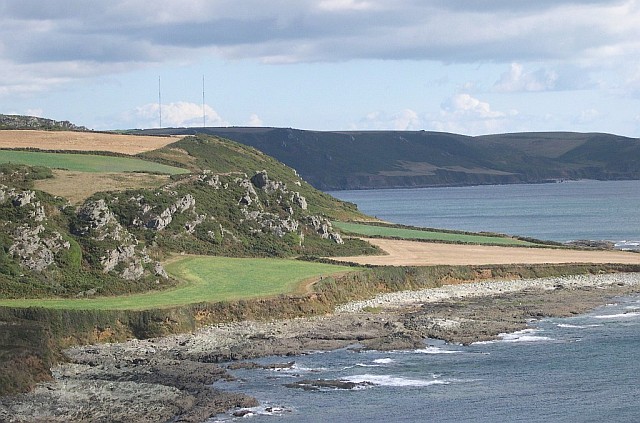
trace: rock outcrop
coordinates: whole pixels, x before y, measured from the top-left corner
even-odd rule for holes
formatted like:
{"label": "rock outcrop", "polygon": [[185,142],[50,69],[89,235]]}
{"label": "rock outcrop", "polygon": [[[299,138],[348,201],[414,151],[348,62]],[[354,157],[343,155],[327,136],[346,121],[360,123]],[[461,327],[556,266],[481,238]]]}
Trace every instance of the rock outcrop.
{"label": "rock outcrop", "polygon": [[187,194],[179,199],[169,207],[165,209],[157,216],[152,218],[146,223],[146,227],[160,231],[167,227],[172,222],[173,218],[176,213],[182,213],[195,206],[195,199],[191,194]]}
{"label": "rock outcrop", "polygon": [[[136,280],[142,278],[147,272],[146,265],[153,262],[148,255],[146,248],[140,246],[138,239],[121,224],[103,199],[87,201],[78,211],[78,217],[79,223],[76,229],[78,235],[103,244],[103,254],[99,258],[103,273],[115,272],[125,280]],[[166,272],[156,270],[161,264],[155,262],[152,273],[167,278]],[[185,203],[181,202],[178,207],[184,207]],[[117,245],[113,247],[114,240]]]}
{"label": "rock outcrop", "polygon": [[13,243],[9,248],[9,254],[18,259],[20,264],[27,269],[38,272],[42,272],[55,262],[55,254],[64,249],[69,249],[71,245],[68,241],[64,240],[61,234],[55,231],[47,231],[43,225],[38,225],[34,227],[30,227],[26,225],[22,225],[17,227],[13,233]]}
{"label": "rock outcrop", "polygon": [[58,130],[87,131],[88,129],[83,126],[78,126],[67,121],[59,121],[32,116],[14,115],[8,115],[0,114],[0,129],[18,129],[49,130],[55,129]]}
{"label": "rock outcrop", "polygon": [[18,190],[0,184],[0,203],[11,209],[16,218],[21,220],[21,224],[10,221],[3,222],[3,231],[8,234],[11,241],[8,250],[9,255],[18,261],[22,268],[41,273],[55,264],[56,254],[63,250],[69,250],[71,246],[70,242],[64,239],[61,233],[49,225],[44,207],[38,199],[36,193],[31,190]]}

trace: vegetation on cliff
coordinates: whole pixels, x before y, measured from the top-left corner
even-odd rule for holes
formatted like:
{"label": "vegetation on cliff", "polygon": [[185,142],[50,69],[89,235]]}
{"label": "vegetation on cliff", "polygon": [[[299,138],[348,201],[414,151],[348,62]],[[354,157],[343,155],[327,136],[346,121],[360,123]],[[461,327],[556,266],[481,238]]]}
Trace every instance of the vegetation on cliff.
{"label": "vegetation on cliff", "polygon": [[[0,168],[0,224],[2,228],[0,256],[0,295],[6,298],[60,296],[64,297],[124,294],[173,286],[177,282],[166,274],[159,261],[175,253],[188,253],[242,257],[285,257],[295,255],[327,255],[376,251],[360,240],[345,240],[332,228],[331,219],[343,216],[361,217],[354,205],[343,203],[315,190],[290,169],[254,149],[214,137],[198,136],[184,139],[163,149],[141,155],[138,161],[147,164],[139,170],[156,171],[160,162],[188,169],[191,173],[173,176],[160,188],[99,192],[75,207],[63,199],[32,188],[34,180],[52,177],[51,169],[4,163]],[[98,160],[116,168],[123,158],[97,155]],[[31,153],[38,162],[41,153],[20,152],[27,157]]]}
{"label": "vegetation on cliff", "polygon": [[[281,128],[205,128],[197,130],[252,146],[298,170],[303,177],[318,189],[329,190],[471,185],[490,184],[535,183],[566,179],[590,179],[603,180],[640,179],[640,169],[635,158],[640,155],[640,140],[610,134],[561,132],[502,134],[471,137],[457,134],[422,131],[310,131]],[[146,133],[187,134],[194,130],[187,128],[142,131]]]}

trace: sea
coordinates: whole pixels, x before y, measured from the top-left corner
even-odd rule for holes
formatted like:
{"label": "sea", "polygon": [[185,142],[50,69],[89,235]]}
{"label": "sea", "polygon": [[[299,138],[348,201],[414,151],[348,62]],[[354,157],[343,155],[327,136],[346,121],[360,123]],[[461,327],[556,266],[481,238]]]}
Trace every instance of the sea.
{"label": "sea", "polygon": [[[217,416],[210,421],[302,422],[640,422],[640,295],[620,298],[587,314],[568,318],[550,318],[532,322],[529,329],[500,336],[499,340],[463,346],[426,338],[423,347],[412,351],[379,352],[351,348],[286,357],[276,356],[253,360],[263,364],[296,363],[271,369],[233,370],[236,381],[216,384],[217,388],[249,394],[260,400],[260,407],[242,410],[243,418],[229,414]],[[419,226],[506,233],[560,241],[579,239],[610,240],[624,248],[640,241],[640,181],[603,182],[580,181],[554,184],[394,190],[344,191],[332,193],[336,197],[356,203],[362,211],[388,221]],[[329,380],[355,383],[350,389],[325,388],[308,390],[293,386],[307,380]]]}
{"label": "sea", "polygon": [[583,180],[541,184],[490,185],[465,187],[335,191],[329,193],[342,200],[355,203],[362,212],[389,222],[424,227],[481,232],[493,232],[561,242],[580,240],[605,240],[615,242],[618,248],[627,249],[640,248],[640,181],[599,181]]}

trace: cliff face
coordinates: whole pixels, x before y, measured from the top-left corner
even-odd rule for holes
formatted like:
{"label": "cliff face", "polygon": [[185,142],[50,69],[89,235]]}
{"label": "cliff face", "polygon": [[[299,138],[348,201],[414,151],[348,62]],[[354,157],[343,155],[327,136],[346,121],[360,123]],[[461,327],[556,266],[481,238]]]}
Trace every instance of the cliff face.
{"label": "cliff face", "polygon": [[[481,184],[536,183],[562,179],[596,179],[601,180],[640,179],[640,168],[636,159],[640,156],[640,140],[607,134],[555,133],[539,133],[504,134],[473,137],[455,134],[420,131],[372,131],[324,132],[277,128],[206,128],[199,131],[225,137],[256,148],[298,170],[304,178],[317,188],[327,190],[472,185]],[[185,134],[191,129],[162,129],[163,133]]]}

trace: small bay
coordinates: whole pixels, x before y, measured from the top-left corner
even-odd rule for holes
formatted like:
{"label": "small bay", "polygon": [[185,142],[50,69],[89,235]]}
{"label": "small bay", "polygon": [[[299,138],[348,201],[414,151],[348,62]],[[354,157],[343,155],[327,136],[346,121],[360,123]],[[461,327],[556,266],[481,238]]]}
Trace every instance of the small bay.
{"label": "small bay", "polygon": [[[573,422],[638,422],[640,414],[634,399],[640,395],[640,385],[635,382],[640,370],[640,361],[634,358],[640,347],[640,297],[627,297],[582,316],[545,319],[535,323],[530,329],[502,336],[499,340],[460,346],[427,339],[429,346],[418,350],[392,352],[343,350],[285,358],[297,362],[292,368],[235,371],[238,382],[221,384],[223,389],[240,391],[256,397],[263,405],[251,410],[254,422],[315,422],[324,421],[361,423],[374,421],[397,422]],[[351,389],[321,388],[317,390],[305,390],[289,386],[293,381],[308,380],[335,380],[364,383]],[[284,362],[285,357],[268,357],[258,361],[264,364]],[[231,416],[219,416],[211,421],[230,421]]]}
{"label": "small bay", "polygon": [[[531,323],[531,329],[501,336],[499,340],[463,346],[425,339],[425,348],[412,351],[361,351],[348,349],[290,357],[267,357],[256,361],[264,365],[292,361],[296,364],[290,368],[234,371],[237,382],[220,384],[222,389],[240,391],[256,397],[262,405],[251,410],[251,421],[319,422],[326,421],[359,423],[376,421],[403,422],[435,421],[440,422],[639,422],[640,414],[634,399],[640,396],[636,375],[640,374],[640,361],[634,358],[640,349],[640,296],[618,299],[585,315],[568,318],[551,318]],[[356,203],[361,211],[389,222],[436,228],[496,232],[564,242],[579,239],[615,241],[620,248],[637,248],[640,240],[640,181],[580,181],[550,184],[330,192],[337,198]],[[303,380],[335,380],[357,384],[351,389],[333,389],[329,387],[312,390],[291,387],[292,382]],[[238,417],[218,416],[210,421],[231,421]]]}
{"label": "small bay", "polygon": [[640,241],[640,181],[570,181],[561,183],[430,188],[336,191],[329,193],[339,199],[355,203],[362,212],[390,222],[416,226],[457,230],[494,232],[562,242],[581,239],[613,241],[624,247],[635,248]]}

